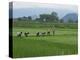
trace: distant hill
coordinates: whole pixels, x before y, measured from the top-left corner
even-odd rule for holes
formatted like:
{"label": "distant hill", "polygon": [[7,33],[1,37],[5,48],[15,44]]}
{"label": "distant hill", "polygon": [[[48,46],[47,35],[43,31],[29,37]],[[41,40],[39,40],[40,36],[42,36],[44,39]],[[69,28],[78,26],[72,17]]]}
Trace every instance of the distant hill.
{"label": "distant hill", "polygon": [[63,21],[66,22],[70,19],[74,21],[78,20],[78,14],[74,13],[70,13],[66,15],[61,19],[65,20]]}

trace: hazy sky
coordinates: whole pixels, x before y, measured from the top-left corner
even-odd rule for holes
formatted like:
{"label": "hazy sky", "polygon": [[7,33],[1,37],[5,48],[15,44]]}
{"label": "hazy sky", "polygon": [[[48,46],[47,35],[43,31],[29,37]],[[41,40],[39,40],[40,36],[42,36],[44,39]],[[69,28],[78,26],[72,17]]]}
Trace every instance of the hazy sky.
{"label": "hazy sky", "polygon": [[[77,11],[78,9],[77,9],[77,6],[74,5],[61,5],[61,4],[43,4],[43,3],[32,3],[32,2],[27,3],[27,2],[15,2],[13,3],[13,15],[15,17],[23,16],[22,12],[23,13],[26,12],[26,14],[24,14],[24,17],[26,15],[27,16],[29,14],[29,15],[36,15],[37,14],[38,15],[38,12],[36,12],[37,10],[36,10],[38,8],[38,10],[40,15],[40,11],[41,13],[49,13],[53,11],[57,12],[59,14],[59,16],[63,17],[65,14],[68,14],[68,13],[77,13],[78,11]],[[32,11],[32,9],[34,9],[35,12],[30,13],[30,14],[29,13],[27,14],[28,11],[30,12],[30,11]],[[40,9],[40,8],[43,8],[43,9]],[[24,9],[26,9],[26,11]],[[19,12],[17,13],[17,11]],[[40,10],[43,10],[43,11]],[[31,9],[31,8],[33,8]],[[22,9],[20,10],[20,9]],[[61,15],[61,14],[63,14]],[[18,15],[20,15],[18,16]],[[30,9],[29,8],[30,8]],[[46,8],[46,9],[45,9]],[[18,11],[19,10],[19,11]],[[43,12],[44,11],[44,12]]]}

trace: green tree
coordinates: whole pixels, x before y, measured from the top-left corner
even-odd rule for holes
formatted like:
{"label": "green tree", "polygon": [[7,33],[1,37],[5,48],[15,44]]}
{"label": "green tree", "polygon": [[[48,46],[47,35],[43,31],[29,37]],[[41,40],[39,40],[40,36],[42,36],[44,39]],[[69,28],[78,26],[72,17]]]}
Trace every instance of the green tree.
{"label": "green tree", "polygon": [[64,23],[64,20],[62,19],[60,19],[60,23]]}
{"label": "green tree", "polygon": [[20,16],[19,18],[16,19],[19,21],[21,21],[22,20]]}
{"label": "green tree", "polygon": [[27,20],[32,20],[32,17],[30,16],[26,17],[29,19]]}
{"label": "green tree", "polygon": [[55,17],[57,17],[57,13],[56,12],[52,12],[51,15]]}
{"label": "green tree", "polygon": [[22,20],[26,21],[28,19],[26,18],[28,17],[24,16],[23,15]]}
{"label": "green tree", "polygon": [[43,22],[58,22],[59,18],[58,20],[58,16],[56,12],[52,12],[51,14],[40,14],[40,20]]}

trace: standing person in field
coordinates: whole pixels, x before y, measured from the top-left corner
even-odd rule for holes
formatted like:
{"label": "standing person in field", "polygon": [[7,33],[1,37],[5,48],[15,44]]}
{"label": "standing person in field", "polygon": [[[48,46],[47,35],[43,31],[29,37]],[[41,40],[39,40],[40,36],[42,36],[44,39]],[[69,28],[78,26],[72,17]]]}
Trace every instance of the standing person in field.
{"label": "standing person in field", "polygon": [[55,35],[55,28],[54,24],[52,28],[53,36]]}

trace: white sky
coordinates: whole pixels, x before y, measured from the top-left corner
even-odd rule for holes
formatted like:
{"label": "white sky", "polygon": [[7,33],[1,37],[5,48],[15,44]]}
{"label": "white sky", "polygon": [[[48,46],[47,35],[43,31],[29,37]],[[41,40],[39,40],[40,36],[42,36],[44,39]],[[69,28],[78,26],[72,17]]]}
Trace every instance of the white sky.
{"label": "white sky", "polygon": [[46,4],[40,3],[36,3],[28,2],[30,3],[24,2],[14,2],[13,5],[13,9],[26,8],[35,8],[39,7],[37,8],[41,7],[45,8],[49,8],[62,9],[66,9],[71,10],[75,12],[78,10],[76,5],[67,5],[55,4]]}

